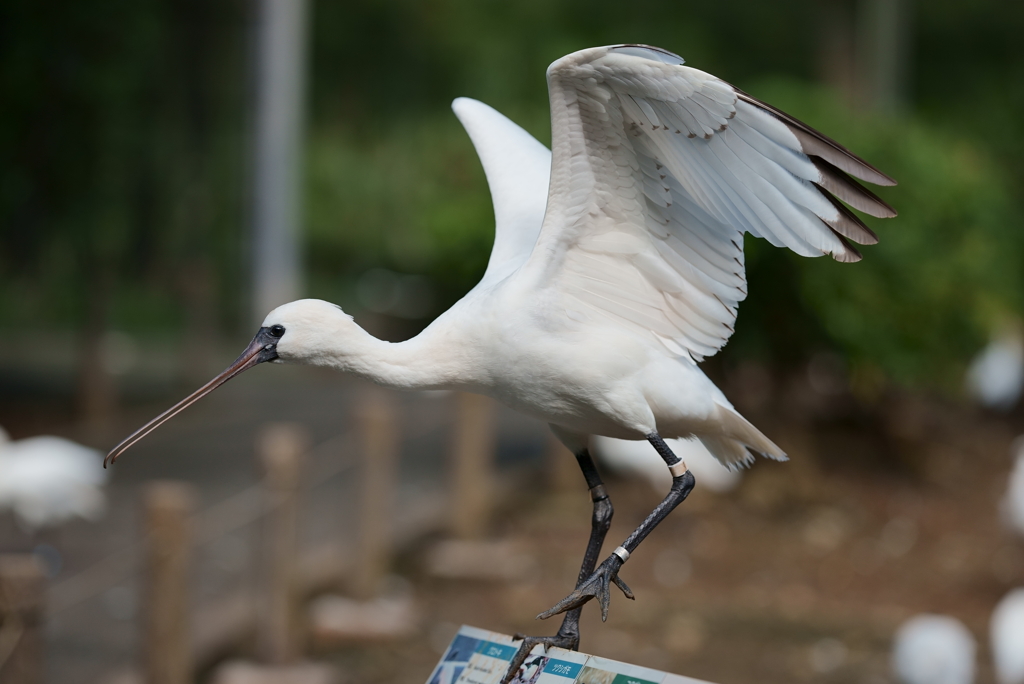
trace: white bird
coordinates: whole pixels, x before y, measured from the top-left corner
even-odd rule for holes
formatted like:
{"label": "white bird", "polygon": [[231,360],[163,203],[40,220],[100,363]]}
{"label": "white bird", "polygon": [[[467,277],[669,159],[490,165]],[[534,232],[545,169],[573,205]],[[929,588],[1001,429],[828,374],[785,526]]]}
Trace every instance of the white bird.
{"label": "white bird", "polygon": [[1004,523],[1012,531],[1024,538],[1024,436],[1020,436],[1012,442],[1011,451],[1015,460],[1008,479],[1007,490],[1001,502],[1001,511]]}
{"label": "white bird", "polygon": [[105,509],[105,498],[102,487],[108,473],[102,468],[102,456],[100,452],[59,437],[39,436],[10,442],[8,434],[0,427],[0,510],[11,509],[24,529],[31,532],[44,527],[58,525],[74,517],[95,520],[101,517]]}
{"label": "white bird", "polygon": [[[632,598],[617,571],[644,538],[689,493],[695,479],[662,438],[696,438],[725,466],[751,462],[753,452],[781,460],[785,453],[743,418],[696,364],[722,347],[731,335],[738,305],[746,297],[743,240],[747,232],[806,256],[830,255],[847,263],[861,258],[849,241],[870,244],[878,239],[844,204],[881,218],[896,215],[894,210],[849,177],[887,186],[895,182],[815,130],[707,73],[685,66],[679,56],[651,46],[620,45],[581,50],[555,61],[547,71],[552,123],[552,152],[487,105],[461,98],[452,105],[479,152],[492,194],[496,226],[494,246],[483,278],[471,291],[412,340],[392,344],[371,337],[337,306],[313,299],[288,303],[271,312],[245,352],[217,378],[133,434],[107,456],[111,461],[154,428],[238,373],[266,361],[313,364],[339,369],[397,389],[455,389],[488,395],[548,423],[579,460],[594,501],[594,526],[576,590],[541,617],[569,611],[557,637],[526,639],[512,670],[537,642],[576,648],[580,606],[597,596],[606,615],[612,582]],[[591,435],[649,441],[674,475],[670,493],[640,527],[594,570],[612,509],[586,446]]]}
{"label": "white bird", "polygon": [[990,637],[997,684],[1024,684],[1024,588],[1018,588],[1007,594],[997,606],[990,619]]}
{"label": "white bird", "polygon": [[894,640],[892,663],[895,674],[905,684],[972,684],[975,675],[976,647],[975,639],[963,623],[952,617],[930,614],[920,614],[904,622],[897,631]]}
{"label": "white bird", "polygon": [[[620,475],[641,477],[646,480],[658,491],[663,491],[671,485],[671,476],[664,462],[646,441],[625,440],[596,436],[590,442],[591,452],[598,462]],[[740,470],[728,468],[715,458],[698,439],[672,439],[665,441],[672,451],[683,460],[701,486],[718,493],[724,493],[732,490],[738,485],[742,477]]]}
{"label": "white bird", "polygon": [[1024,338],[1019,320],[1005,326],[992,336],[991,340],[973,359],[968,368],[966,379],[967,388],[970,394],[985,407],[1004,412],[1009,411],[1018,401],[1024,388]]}

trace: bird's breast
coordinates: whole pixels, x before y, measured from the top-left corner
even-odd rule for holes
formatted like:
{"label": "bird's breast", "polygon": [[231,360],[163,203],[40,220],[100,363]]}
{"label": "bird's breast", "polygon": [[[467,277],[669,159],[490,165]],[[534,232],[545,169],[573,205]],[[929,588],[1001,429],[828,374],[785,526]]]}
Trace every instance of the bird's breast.
{"label": "bird's breast", "polygon": [[553,332],[522,327],[506,330],[486,356],[488,360],[486,393],[521,412],[581,433],[638,438],[653,430],[653,419],[644,399],[638,379],[646,364],[647,353],[643,346],[631,340],[615,340],[615,335],[590,335],[573,332]]}

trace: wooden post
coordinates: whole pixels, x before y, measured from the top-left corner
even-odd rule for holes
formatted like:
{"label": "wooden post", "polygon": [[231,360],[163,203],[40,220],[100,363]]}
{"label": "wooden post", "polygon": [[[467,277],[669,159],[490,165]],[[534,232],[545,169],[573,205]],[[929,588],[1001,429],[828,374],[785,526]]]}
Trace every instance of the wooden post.
{"label": "wooden post", "polygon": [[45,571],[39,559],[31,554],[12,554],[0,556],[0,684],[42,684],[44,680],[44,642],[42,621],[44,609]]}
{"label": "wooden post", "polygon": [[493,473],[496,453],[495,408],[493,401],[484,396],[460,392],[456,396],[457,403],[453,457],[453,489],[450,527],[455,536],[464,539],[478,539],[486,532],[491,512],[494,490]]}
{"label": "wooden post", "polygon": [[191,648],[189,578],[192,539],[191,518],[196,506],[196,495],[192,486],[182,482],[160,481],[148,484],[143,498],[147,568],[144,594],[145,616],[144,638],[145,680],[148,684],[187,684],[193,680],[193,656]]}
{"label": "wooden post", "polygon": [[266,513],[263,521],[261,566],[263,573],[259,598],[257,645],[259,656],[268,663],[278,665],[292,662],[298,655],[299,638],[295,580],[297,547],[296,540],[297,515],[302,455],[308,450],[309,441],[305,430],[296,424],[271,424],[261,432],[257,445],[257,451],[265,476],[266,500]]}
{"label": "wooden post", "polygon": [[586,488],[580,469],[575,457],[555,435],[549,432],[548,437],[546,459],[546,469],[549,480],[548,481],[551,492],[556,494],[567,493],[577,494]]}
{"label": "wooden post", "polygon": [[361,439],[362,459],[361,505],[360,509],[357,566],[352,589],[360,598],[370,598],[379,590],[381,581],[390,568],[393,539],[392,520],[396,497],[398,467],[399,441],[394,411],[387,392],[375,389],[370,391],[357,415]]}

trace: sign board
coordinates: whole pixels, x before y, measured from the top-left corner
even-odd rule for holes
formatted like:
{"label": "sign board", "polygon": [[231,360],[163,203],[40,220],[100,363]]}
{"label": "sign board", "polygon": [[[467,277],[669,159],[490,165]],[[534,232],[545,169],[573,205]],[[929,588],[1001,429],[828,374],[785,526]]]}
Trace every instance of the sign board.
{"label": "sign board", "polygon": [[[703,681],[572,651],[551,647],[545,652],[542,646],[537,646],[512,680],[512,684],[708,684]],[[462,625],[428,680],[426,684],[498,684],[504,676],[509,663],[519,647],[510,636]]]}

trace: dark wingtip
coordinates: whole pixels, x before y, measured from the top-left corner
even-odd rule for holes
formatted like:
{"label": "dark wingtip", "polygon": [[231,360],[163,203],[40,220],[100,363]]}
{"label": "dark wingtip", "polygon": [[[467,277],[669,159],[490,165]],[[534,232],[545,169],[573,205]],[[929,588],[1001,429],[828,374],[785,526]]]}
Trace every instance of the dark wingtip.
{"label": "dark wingtip", "polygon": [[[844,171],[863,181],[881,186],[895,186],[897,181],[850,151],[842,145],[796,118],[765,102],[753,97],[732,85],[740,99],[770,113],[787,125],[800,142],[805,154],[826,159]],[[810,149],[806,148],[810,142]]]}
{"label": "dark wingtip", "polygon": [[854,180],[845,172],[824,158],[812,156],[811,161],[818,170],[822,177],[815,184],[854,208],[877,218],[894,218],[897,213],[893,207],[870,190]]}
{"label": "dark wingtip", "polygon": [[860,251],[848,240],[841,234],[830,226],[828,226],[831,231],[839,240],[845,248],[845,252],[837,254],[833,252],[831,255],[835,260],[841,263],[856,263],[862,260],[863,257]]}

